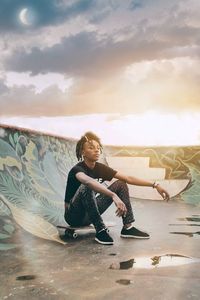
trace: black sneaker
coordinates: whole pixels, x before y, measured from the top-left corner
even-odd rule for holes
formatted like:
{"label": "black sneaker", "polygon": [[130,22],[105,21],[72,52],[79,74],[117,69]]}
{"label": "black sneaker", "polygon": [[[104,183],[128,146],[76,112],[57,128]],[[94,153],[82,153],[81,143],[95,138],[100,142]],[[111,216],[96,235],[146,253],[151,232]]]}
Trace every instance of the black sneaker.
{"label": "black sneaker", "polygon": [[150,237],[148,233],[141,231],[138,229],[132,226],[132,227],[128,229],[124,228],[121,231],[121,237],[128,238],[146,239],[149,239]]}
{"label": "black sneaker", "polygon": [[95,239],[98,243],[106,245],[112,245],[114,242],[110,235],[108,234],[108,230],[106,229],[101,230],[100,232],[96,233],[96,235]]}

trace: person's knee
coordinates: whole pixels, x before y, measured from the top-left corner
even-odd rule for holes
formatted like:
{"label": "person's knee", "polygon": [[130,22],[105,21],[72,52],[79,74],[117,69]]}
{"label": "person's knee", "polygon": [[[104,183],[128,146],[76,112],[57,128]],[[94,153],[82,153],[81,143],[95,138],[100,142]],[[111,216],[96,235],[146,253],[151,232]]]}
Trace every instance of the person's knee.
{"label": "person's knee", "polygon": [[119,180],[120,184],[123,186],[127,186],[127,183],[125,181]]}
{"label": "person's knee", "polygon": [[79,192],[83,194],[88,194],[86,195],[90,194],[93,194],[94,192],[89,186],[82,184],[81,184],[79,188]]}
{"label": "person's knee", "polygon": [[128,191],[128,186],[126,182],[121,180],[117,180],[112,184],[111,188],[117,191],[124,190]]}
{"label": "person's knee", "polygon": [[117,180],[117,185],[120,187],[125,188],[123,187],[128,188],[128,186],[126,182],[121,180]]}

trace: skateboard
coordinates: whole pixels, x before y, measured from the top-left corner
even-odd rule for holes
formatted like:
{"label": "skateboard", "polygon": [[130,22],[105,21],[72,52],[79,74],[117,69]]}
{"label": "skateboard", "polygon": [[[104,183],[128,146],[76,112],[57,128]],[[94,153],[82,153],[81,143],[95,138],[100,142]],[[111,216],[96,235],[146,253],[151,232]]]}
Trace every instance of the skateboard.
{"label": "skateboard", "polygon": [[[82,226],[76,227],[68,225],[57,225],[57,228],[63,230],[64,230],[64,236],[70,238],[76,239],[78,237],[79,233],[80,232],[82,232],[87,231],[85,232],[91,231],[95,231],[95,229],[93,225]],[[107,222],[105,223],[106,227],[114,227],[115,225],[115,223],[111,222]],[[108,231],[110,230],[108,229],[107,229]]]}

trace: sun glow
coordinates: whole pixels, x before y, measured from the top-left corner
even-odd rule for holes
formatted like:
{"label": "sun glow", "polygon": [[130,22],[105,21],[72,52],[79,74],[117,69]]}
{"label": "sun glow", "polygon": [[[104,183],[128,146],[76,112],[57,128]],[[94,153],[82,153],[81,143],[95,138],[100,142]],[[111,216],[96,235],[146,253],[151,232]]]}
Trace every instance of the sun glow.
{"label": "sun glow", "polygon": [[[119,144],[130,145],[192,145],[200,143],[200,131],[199,116],[198,114],[190,116],[189,114],[185,114],[178,116],[174,114],[169,114],[165,115],[154,112],[150,112],[139,115],[129,115],[112,121],[110,125],[111,127],[108,134],[110,135],[110,130],[112,130],[112,139],[115,140],[115,144],[117,144],[117,140],[121,142]],[[105,140],[109,141],[108,135]],[[107,135],[107,130],[104,134]]]}
{"label": "sun glow", "polygon": [[87,131],[90,130],[100,136],[104,145],[111,145],[152,146],[177,146],[200,145],[200,113],[187,113],[178,115],[172,114],[162,114],[154,111],[150,111],[143,114],[132,114],[128,115],[112,114],[102,114],[62,117],[51,117],[29,118],[16,117],[10,118],[1,118],[0,123],[5,124],[28,128],[53,134],[70,138],[78,138]]}

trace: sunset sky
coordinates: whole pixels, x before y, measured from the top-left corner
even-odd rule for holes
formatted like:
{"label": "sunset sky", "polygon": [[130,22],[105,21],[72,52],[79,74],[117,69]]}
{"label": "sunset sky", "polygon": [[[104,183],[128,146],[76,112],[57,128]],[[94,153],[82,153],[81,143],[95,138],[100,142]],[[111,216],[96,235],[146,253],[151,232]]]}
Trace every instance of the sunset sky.
{"label": "sunset sky", "polygon": [[92,130],[101,136],[103,142],[107,144],[156,145],[175,145],[200,144],[200,1],[196,0],[80,0],[1,0],[0,19],[0,123],[15,125],[77,138],[87,130]]}

